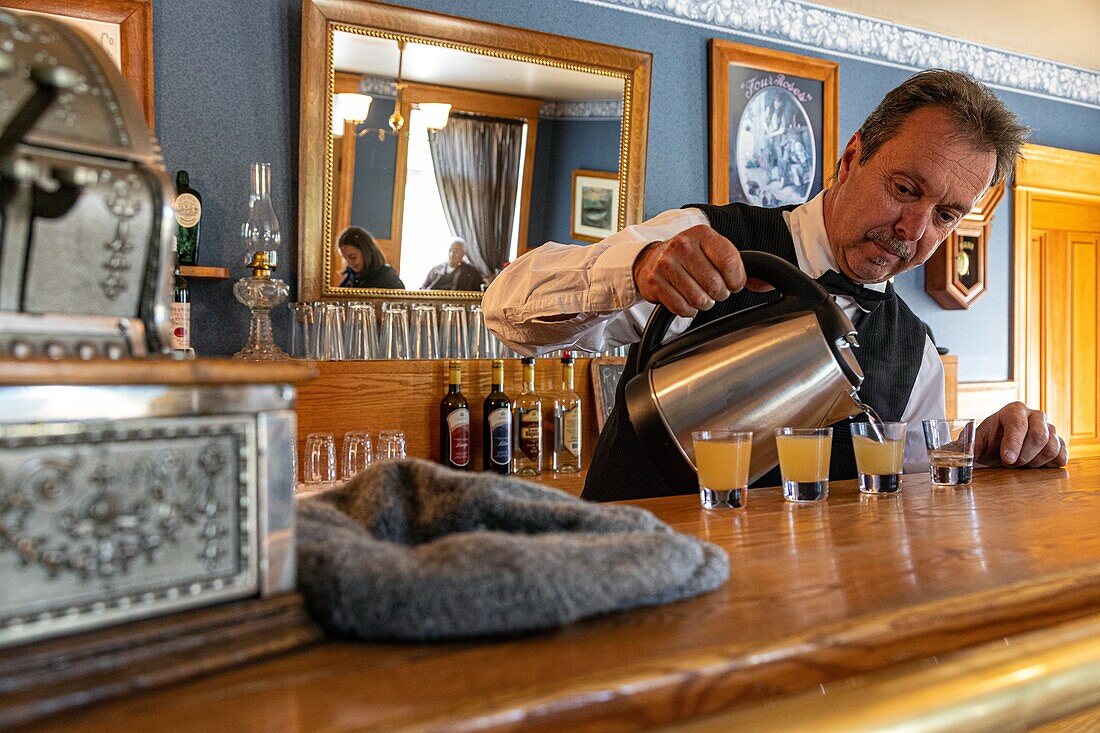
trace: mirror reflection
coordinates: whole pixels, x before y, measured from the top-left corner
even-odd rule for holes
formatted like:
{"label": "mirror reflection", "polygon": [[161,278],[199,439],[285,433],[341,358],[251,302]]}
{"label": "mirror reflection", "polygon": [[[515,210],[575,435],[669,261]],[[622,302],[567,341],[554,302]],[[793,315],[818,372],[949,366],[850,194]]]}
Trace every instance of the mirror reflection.
{"label": "mirror reflection", "polygon": [[[331,148],[333,164],[328,283],[339,288],[396,288],[477,295],[515,256],[546,241],[581,243],[589,239],[583,232],[594,221],[623,223],[618,187],[624,91],[624,77],[504,58],[407,40],[373,36],[368,29],[334,32]],[[593,174],[604,175],[616,194],[613,198],[593,188],[577,192],[577,171],[600,184]],[[591,210],[598,204],[614,211]]]}

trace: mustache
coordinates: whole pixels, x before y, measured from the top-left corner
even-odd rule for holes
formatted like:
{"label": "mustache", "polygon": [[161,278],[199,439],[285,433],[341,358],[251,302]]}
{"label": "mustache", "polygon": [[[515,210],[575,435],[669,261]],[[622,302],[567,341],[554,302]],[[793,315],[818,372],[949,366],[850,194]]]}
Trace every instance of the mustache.
{"label": "mustache", "polygon": [[913,258],[915,252],[915,244],[892,236],[882,231],[874,230],[866,234],[867,239],[874,242],[907,263]]}

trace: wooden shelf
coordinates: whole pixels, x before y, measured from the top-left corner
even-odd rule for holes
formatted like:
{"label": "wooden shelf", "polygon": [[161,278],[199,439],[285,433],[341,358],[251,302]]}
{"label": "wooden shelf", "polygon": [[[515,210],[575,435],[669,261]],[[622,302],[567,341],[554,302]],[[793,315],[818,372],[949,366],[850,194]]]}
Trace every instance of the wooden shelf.
{"label": "wooden shelf", "polygon": [[216,280],[228,280],[230,276],[229,269],[222,267],[196,266],[181,266],[179,268],[180,274],[185,278]]}
{"label": "wooden shelf", "polygon": [[61,385],[214,384],[288,383],[296,384],[308,381],[318,373],[311,364],[298,361],[272,362],[254,362],[221,358],[206,358],[194,360],[179,360],[151,357],[149,358],[113,360],[101,359],[85,361],[72,359],[62,360],[22,360],[0,359],[0,386]]}

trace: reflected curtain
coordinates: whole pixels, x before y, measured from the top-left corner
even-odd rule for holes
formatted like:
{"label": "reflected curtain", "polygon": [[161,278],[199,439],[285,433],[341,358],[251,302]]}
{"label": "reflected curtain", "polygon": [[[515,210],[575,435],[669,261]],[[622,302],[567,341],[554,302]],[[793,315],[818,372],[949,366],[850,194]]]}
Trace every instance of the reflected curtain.
{"label": "reflected curtain", "polygon": [[453,234],[465,238],[467,259],[485,278],[497,273],[507,259],[510,246],[521,162],[520,158],[524,122],[456,112],[451,114],[447,126],[435,133],[430,142],[435,174],[448,224]]}

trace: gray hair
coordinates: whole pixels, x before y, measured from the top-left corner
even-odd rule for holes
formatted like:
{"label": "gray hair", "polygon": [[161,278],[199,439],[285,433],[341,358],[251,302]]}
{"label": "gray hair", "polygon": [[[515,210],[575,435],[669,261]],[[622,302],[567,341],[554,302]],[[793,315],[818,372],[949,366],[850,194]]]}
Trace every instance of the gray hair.
{"label": "gray hair", "polygon": [[921,108],[938,107],[946,111],[957,127],[959,137],[977,150],[996,153],[996,166],[989,185],[995,185],[1010,172],[1030,131],[986,86],[965,73],[938,69],[932,69],[919,72],[889,92],[859,128],[862,143],[860,162],[865,163],[885,143],[896,136],[909,115]]}

